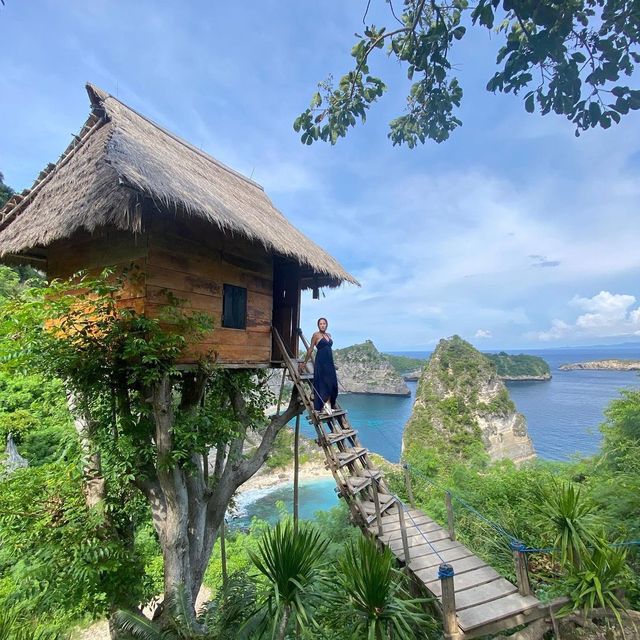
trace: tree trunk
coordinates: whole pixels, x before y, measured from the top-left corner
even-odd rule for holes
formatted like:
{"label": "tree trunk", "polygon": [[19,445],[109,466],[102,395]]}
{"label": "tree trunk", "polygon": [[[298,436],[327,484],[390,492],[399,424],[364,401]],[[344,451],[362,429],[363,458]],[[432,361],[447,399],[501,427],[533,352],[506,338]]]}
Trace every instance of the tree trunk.
{"label": "tree trunk", "polygon": [[67,402],[79,440],[82,458],[83,474],[83,490],[87,507],[92,508],[102,505],[106,496],[106,484],[102,472],[100,454],[94,441],[95,426],[90,418],[87,408],[83,406],[83,399],[78,397],[73,391],[67,391]]}
{"label": "tree trunk", "polygon": [[278,629],[278,640],[285,640],[287,628],[291,612],[290,605],[285,605]]}

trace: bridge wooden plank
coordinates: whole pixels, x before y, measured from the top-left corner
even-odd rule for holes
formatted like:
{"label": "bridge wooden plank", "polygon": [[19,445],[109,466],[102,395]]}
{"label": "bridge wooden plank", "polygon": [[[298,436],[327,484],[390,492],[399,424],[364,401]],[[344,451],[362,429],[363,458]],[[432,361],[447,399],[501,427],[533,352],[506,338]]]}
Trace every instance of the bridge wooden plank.
{"label": "bridge wooden plank", "polygon": [[[452,549],[464,549],[467,555],[472,555],[470,551],[457,541],[452,541],[447,538],[441,540],[435,541],[430,544],[426,543],[410,547],[409,552],[411,561],[420,557],[438,553],[444,558],[443,552]],[[403,549],[396,549],[392,547],[390,548],[396,556],[402,559],[404,558]]]}
{"label": "bridge wooden plank", "polygon": [[[383,528],[386,533],[400,532],[400,526],[398,518],[396,514],[390,514],[383,516],[382,521]],[[439,527],[439,525],[425,515],[415,519],[415,522],[411,522],[411,526],[428,527]]]}
{"label": "bridge wooden plank", "polygon": [[[454,576],[454,586],[456,594],[464,590],[491,582],[498,579],[502,578],[499,573],[489,566],[484,566],[462,574],[458,576]],[[435,596],[441,596],[441,585],[439,580],[430,583],[428,588]]]}
{"label": "bridge wooden plank", "polygon": [[[408,537],[408,541],[410,549],[424,545],[430,543],[439,542],[443,540],[449,540],[449,533],[441,529],[440,529],[429,532],[420,531]],[[389,541],[383,539],[382,541],[394,551],[402,548],[402,540],[397,538]]]}
{"label": "bridge wooden plank", "polygon": [[[489,566],[480,558],[474,555],[468,555],[448,562],[453,568],[456,576],[480,567]],[[440,561],[436,558],[438,562],[427,567],[417,568],[413,568],[420,566],[420,562],[410,563],[410,567],[427,588],[430,588],[432,582],[439,581],[437,574]]]}
{"label": "bridge wooden plank", "polygon": [[512,584],[503,578],[494,581],[455,593],[456,605],[456,610],[461,611],[474,606],[491,602],[517,592],[517,588]]}
{"label": "bridge wooden plank", "polygon": [[[461,544],[448,540],[437,542],[433,545],[437,550],[437,554],[430,545],[422,545],[419,547],[413,547],[410,551],[410,562],[413,563],[421,558],[425,558],[433,556],[436,559],[434,564],[439,564],[443,561],[448,562],[449,559],[464,557],[473,554]],[[391,549],[394,555],[400,560],[404,560],[404,554],[403,549],[395,550]]]}
{"label": "bridge wooden plank", "polygon": [[443,560],[448,563],[461,559],[475,557],[469,550],[462,546],[458,546],[449,550],[441,551],[437,554],[433,553],[417,558],[412,558],[409,564],[409,568],[413,571],[418,571],[426,569],[434,570],[437,577],[437,567],[441,564]]}
{"label": "bridge wooden plank", "polygon": [[471,630],[476,627],[482,626],[537,607],[539,602],[534,596],[522,596],[518,593],[514,593],[488,603],[471,607],[458,612],[458,622],[461,629],[466,632]]}
{"label": "bridge wooden plank", "polygon": [[[406,531],[408,538],[423,533],[427,535],[434,532],[442,529],[439,525],[426,523],[428,524],[423,525],[407,527]],[[385,544],[392,542],[401,538],[402,534],[401,530],[399,528],[391,532],[383,534],[380,539]]]}

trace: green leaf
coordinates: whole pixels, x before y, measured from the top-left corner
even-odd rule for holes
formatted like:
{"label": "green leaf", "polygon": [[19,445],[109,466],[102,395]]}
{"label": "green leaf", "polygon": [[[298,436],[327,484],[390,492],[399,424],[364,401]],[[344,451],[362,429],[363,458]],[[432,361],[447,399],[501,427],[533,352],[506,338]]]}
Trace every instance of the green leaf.
{"label": "green leaf", "polygon": [[534,95],[535,94],[531,93],[526,97],[525,102],[525,108],[528,113],[533,113],[535,106],[534,99]]}

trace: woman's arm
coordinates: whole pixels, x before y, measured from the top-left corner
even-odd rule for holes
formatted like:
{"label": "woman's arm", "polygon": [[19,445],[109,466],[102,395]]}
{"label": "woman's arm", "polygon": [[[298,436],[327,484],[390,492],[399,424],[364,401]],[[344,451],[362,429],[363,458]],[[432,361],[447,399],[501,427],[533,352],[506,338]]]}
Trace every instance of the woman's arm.
{"label": "woman's arm", "polygon": [[304,361],[303,366],[307,367],[306,366],[307,363],[310,358],[314,348],[318,340],[318,332],[315,332],[312,336],[310,344],[308,349],[307,350]]}

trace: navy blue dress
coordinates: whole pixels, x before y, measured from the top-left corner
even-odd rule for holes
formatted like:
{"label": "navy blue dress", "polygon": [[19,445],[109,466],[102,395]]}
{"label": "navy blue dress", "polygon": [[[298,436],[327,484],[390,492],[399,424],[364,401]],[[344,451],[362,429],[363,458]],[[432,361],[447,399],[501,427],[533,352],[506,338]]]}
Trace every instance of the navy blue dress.
{"label": "navy blue dress", "polygon": [[338,387],[336,371],[333,359],[332,350],[333,340],[322,337],[316,345],[317,351],[315,360],[313,384],[315,393],[314,398],[314,408],[318,411],[322,410],[324,402],[329,401],[333,409],[338,395]]}

